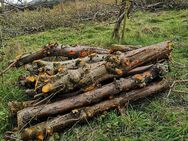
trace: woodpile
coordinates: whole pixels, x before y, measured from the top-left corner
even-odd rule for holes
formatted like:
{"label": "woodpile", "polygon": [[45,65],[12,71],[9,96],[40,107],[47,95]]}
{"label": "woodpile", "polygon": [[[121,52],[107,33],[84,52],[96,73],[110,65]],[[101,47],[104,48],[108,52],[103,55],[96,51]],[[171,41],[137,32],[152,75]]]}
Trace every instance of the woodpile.
{"label": "woodpile", "polygon": [[45,46],[39,51],[21,56],[14,60],[11,67],[18,67],[25,66],[27,73],[19,77],[19,86],[25,88],[25,94],[30,97],[30,101],[13,101],[8,103],[9,108],[13,119],[16,119],[16,128],[12,131],[5,132],[5,140],[47,140],[53,133],[69,127],[77,122],[82,122],[95,116],[100,114],[105,111],[112,109],[118,109],[120,110],[125,107],[131,102],[143,98],[147,96],[156,94],[169,88],[169,83],[165,76],[168,71],[165,64],[170,59],[172,42],[166,41],[154,45],[143,47],[123,45],[115,45],[112,47],[105,49],[95,47],[83,46],[75,46],[75,47],[56,44],[50,44]]}

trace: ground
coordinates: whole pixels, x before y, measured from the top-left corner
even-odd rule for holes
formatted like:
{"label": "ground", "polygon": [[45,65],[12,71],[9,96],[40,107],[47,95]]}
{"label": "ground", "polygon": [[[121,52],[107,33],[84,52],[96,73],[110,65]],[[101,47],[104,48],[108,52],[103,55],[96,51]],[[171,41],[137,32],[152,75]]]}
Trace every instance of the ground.
{"label": "ground", "polygon": [[[125,110],[125,115],[120,115],[114,110],[97,117],[83,125],[76,125],[69,130],[65,130],[61,136],[61,140],[68,140],[75,141],[79,140],[88,141],[112,141],[116,140],[129,141],[139,140],[176,141],[184,141],[188,140],[188,94],[187,96],[188,88],[185,82],[180,84],[176,84],[175,89],[176,91],[161,93],[154,97],[150,97],[131,104]],[[188,10],[181,10],[179,11],[163,11],[154,13],[144,12],[137,12],[133,14],[127,24],[125,40],[122,42],[123,44],[148,45],[160,42],[166,40],[172,40],[174,44],[172,58],[170,66],[171,66],[171,73],[166,77],[171,77],[172,79],[183,80],[188,79]],[[35,34],[22,36],[11,39],[6,42],[6,47],[4,50],[7,57],[1,57],[0,69],[4,68],[9,60],[14,58],[24,52],[30,52],[38,49],[42,46],[50,42],[56,42],[64,44],[78,44],[94,46],[107,47],[117,42],[111,39],[111,35],[113,27],[113,24],[106,23],[87,23],[78,25],[74,28],[59,28],[57,29]],[[8,72],[1,78],[0,87],[0,130],[1,136],[5,130],[11,129],[11,123],[8,118],[9,115],[7,107],[7,101],[16,100],[28,99],[23,93],[23,90],[16,86],[17,77],[24,71],[21,67],[20,69],[13,69]]]}

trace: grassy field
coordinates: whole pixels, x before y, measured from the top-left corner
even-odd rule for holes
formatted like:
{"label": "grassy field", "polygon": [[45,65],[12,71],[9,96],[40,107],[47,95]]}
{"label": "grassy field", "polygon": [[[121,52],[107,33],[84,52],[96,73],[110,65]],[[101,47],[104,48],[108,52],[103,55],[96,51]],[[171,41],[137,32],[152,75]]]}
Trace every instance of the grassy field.
{"label": "grassy field", "polygon": [[[69,130],[65,130],[61,136],[62,141],[66,140],[77,141],[83,140],[84,141],[130,141],[138,140],[143,141],[147,140],[149,141],[153,140],[160,141],[188,141],[188,94],[177,92],[171,92],[168,97],[168,91],[155,97],[146,98],[130,105],[125,111],[126,115],[119,116],[116,111],[111,111],[93,119],[94,120],[88,122],[84,125],[76,125]],[[174,79],[181,80],[188,79],[188,10],[182,10],[180,11],[163,11],[155,13],[139,12],[134,13],[128,23],[126,30],[126,36],[123,44],[143,45],[143,46],[152,44],[166,40],[172,40],[174,43],[174,49],[172,57],[171,71],[169,75]],[[95,46],[106,47],[116,42],[111,39],[111,34],[113,27],[113,25],[106,23],[90,23],[86,24],[81,24],[74,28],[60,28],[36,34],[17,37],[6,42],[6,48],[2,50],[5,52],[6,56],[1,56],[0,69],[3,69],[7,64],[8,60],[14,59],[18,55],[24,52],[30,52],[38,49],[42,46],[50,42],[56,42],[64,44],[78,44]],[[7,102],[13,100],[18,100],[27,99],[22,90],[16,86],[16,82],[19,75],[23,72],[22,68],[18,69],[13,69],[8,72],[2,77],[0,79],[0,141],[1,139],[1,135],[6,130],[11,129],[11,123],[8,119],[9,114],[7,107]],[[177,84],[173,89],[180,91],[188,92],[188,85],[184,84]]]}

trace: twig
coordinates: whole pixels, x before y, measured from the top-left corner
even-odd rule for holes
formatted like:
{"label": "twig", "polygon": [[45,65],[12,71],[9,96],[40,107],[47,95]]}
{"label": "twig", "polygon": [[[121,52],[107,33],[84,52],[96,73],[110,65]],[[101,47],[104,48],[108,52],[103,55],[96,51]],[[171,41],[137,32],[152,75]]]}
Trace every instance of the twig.
{"label": "twig", "polygon": [[188,94],[188,92],[184,91],[174,90],[172,90],[172,92],[179,93]]}
{"label": "twig", "polygon": [[175,89],[174,91],[173,89],[176,83],[187,83],[188,81],[188,80],[174,80],[171,86],[170,85],[170,89],[167,95],[168,98],[173,90],[174,93]]}
{"label": "twig", "polygon": [[176,83],[187,83],[188,81],[188,80],[176,80]]}

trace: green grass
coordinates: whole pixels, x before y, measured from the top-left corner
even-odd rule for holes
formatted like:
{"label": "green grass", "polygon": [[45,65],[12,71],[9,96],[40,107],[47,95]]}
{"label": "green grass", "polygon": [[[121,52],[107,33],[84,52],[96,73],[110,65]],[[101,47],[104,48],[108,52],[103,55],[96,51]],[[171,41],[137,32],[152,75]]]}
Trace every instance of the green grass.
{"label": "green grass", "polygon": [[[65,130],[61,136],[61,140],[67,140],[112,141],[116,140],[119,141],[149,140],[163,141],[184,141],[188,140],[188,94],[176,93],[172,92],[168,98],[167,96],[167,92],[158,95],[158,96],[141,100],[130,105],[125,111],[126,115],[119,116],[116,111],[111,111],[93,119],[93,120],[83,125],[76,125],[69,130]],[[152,44],[166,40],[172,40],[174,43],[174,51],[173,51],[171,68],[172,70],[169,75],[174,79],[188,79],[188,10],[183,10],[179,11],[163,11],[156,13],[146,13],[138,12],[134,14],[128,22],[125,40],[121,43],[126,44],[143,45],[143,46]],[[38,49],[42,46],[50,42],[58,42],[64,44],[71,44],[73,45],[77,44],[105,47],[117,42],[111,39],[111,34],[113,26],[106,23],[89,23],[87,24],[81,24],[75,28],[60,28],[36,34],[17,37],[6,42],[6,48],[3,50],[6,55],[0,65],[1,69],[5,67],[9,59],[13,59],[18,55],[24,52],[30,52]],[[7,102],[13,100],[27,99],[22,90],[16,86],[16,82],[19,75],[23,72],[22,68],[18,69],[13,69],[7,73],[1,78],[0,87],[0,134],[12,127],[8,119],[8,115]],[[175,90],[188,91],[188,86],[185,84],[178,84],[175,86]]]}

